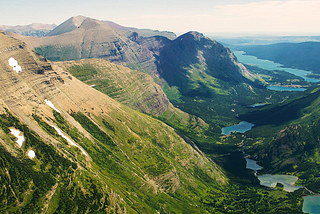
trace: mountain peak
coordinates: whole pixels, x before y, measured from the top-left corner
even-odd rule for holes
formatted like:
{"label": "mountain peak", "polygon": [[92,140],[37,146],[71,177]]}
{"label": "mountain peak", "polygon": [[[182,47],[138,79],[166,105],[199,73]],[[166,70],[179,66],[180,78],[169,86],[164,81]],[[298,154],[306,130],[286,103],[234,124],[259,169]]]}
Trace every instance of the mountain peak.
{"label": "mountain peak", "polygon": [[88,17],[83,16],[79,15],[79,16],[69,18],[69,19],[64,22],[54,29],[49,33],[45,36],[54,36],[62,34],[73,31],[75,29],[79,27]]}
{"label": "mountain peak", "polygon": [[83,28],[87,30],[88,29],[97,27],[102,25],[107,26],[106,24],[100,21],[90,18],[85,18],[78,27],[79,28]]}
{"label": "mountain peak", "polygon": [[180,38],[187,38],[191,40],[199,41],[206,36],[203,35],[203,34],[196,31],[190,31],[180,36]]}

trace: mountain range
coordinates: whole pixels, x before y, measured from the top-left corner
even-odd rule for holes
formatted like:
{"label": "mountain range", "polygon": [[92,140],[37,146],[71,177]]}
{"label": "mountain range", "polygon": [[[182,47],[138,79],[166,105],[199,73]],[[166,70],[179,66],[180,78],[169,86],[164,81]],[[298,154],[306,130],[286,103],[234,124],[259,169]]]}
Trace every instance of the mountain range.
{"label": "mountain range", "polygon": [[[248,102],[254,98],[258,100],[264,99],[256,94],[266,84],[259,76],[252,73],[238,61],[231,51],[214,40],[209,38],[198,32],[191,31],[176,38],[172,33],[147,30],[137,30],[132,28],[120,27],[114,24],[85,17],[80,16],[69,19],[52,31],[53,36],[49,35],[41,38],[27,37],[15,34],[8,34],[22,40],[30,47],[49,60],[58,61],[75,60],[91,58],[100,58],[109,60],[113,62],[151,75],[156,83],[160,85],[170,100],[176,105],[182,106],[184,111],[200,117],[207,115],[213,115],[210,119],[212,124],[216,117],[225,116],[236,116],[236,111],[244,109],[237,103]],[[194,100],[198,97],[205,101],[210,108],[219,111],[213,112],[196,112],[191,109],[184,108],[184,103],[198,105]],[[230,106],[227,95],[234,97],[237,110]],[[234,88],[239,88],[241,96],[236,95]],[[211,98],[216,98],[220,103],[211,103]],[[225,107],[220,109],[221,105]]]}
{"label": "mountain range", "polygon": [[11,32],[27,36],[38,37],[42,37],[57,27],[57,25],[53,24],[48,24],[35,23],[28,25],[10,26],[4,25],[0,25],[0,30],[11,31]]}
{"label": "mountain range", "polygon": [[[319,88],[315,85],[302,94],[272,91],[265,89],[266,77],[252,72],[239,62],[228,48],[198,32],[191,31],[177,37],[172,32],[125,27],[109,21],[101,21],[81,16],[69,19],[41,38],[24,36],[10,32],[0,32],[0,79],[2,83],[0,93],[0,178],[3,184],[0,190],[0,212],[19,213],[218,213],[279,213],[283,212],[302,213],[302,197],[308,193],[303,189],[292,193],[260,186],[254,174],[246,169],[245,159],[239,150],[245,151],[265,166],[265,172],[296,174],[301,179],[301,184],[318,193],[318,183],[317,170],[319,160],[318,131]],[[240,119],[256,124],[253,129],[245,133],[233,133],[221,136],[221,127],[236,124]],[[269,103],[265,107],[247,108],[254,103]],[[299,95],[295,100],[288,98]]]}

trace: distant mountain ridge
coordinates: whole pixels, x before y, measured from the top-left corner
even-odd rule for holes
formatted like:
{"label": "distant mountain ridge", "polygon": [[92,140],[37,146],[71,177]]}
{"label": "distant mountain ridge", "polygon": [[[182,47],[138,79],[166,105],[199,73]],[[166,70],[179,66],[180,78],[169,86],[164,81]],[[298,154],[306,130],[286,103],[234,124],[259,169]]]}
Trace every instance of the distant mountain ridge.
{"label": "distant mountain ridge", "polygon": [[42,37],[44,36],[56,27],[58,26],[54,24],[48,24],[34,23],[29,25],[10,26],[4,25],[0,25],[0,30],[4,30],[9,31],[26,36],[38,37]]}
{"label": "distant mountain ridge", "polygon": [[[176,35],[172,32],[164,31],[160,31],[148,29],[139,29],[131,27],[125,27],[111,21],[101,21],[109,26],[113,29],[119,31],[117,30],[128,32],[136,32],[141,36],[147,37],[156,36],[161,36],[159,35],[166,37],[170,39],[175,39]],[[70,32],[79,27],[88,17],[83,16],[79,15],[81,16],[72,17],[61,24],[54,29],[45,36],[55,36]]]}

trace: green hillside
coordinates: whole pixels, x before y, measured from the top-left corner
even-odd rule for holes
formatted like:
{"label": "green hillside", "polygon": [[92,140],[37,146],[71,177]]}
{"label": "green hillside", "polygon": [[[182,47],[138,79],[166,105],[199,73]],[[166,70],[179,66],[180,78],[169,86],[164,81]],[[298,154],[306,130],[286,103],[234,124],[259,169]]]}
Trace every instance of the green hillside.
{"label": "green hillside", "polygon": [[[18,40],[8,37],[1,33],[0,48],[1,70],[0,77],[7,80],[1,86],[0,98],[1,172],[1,211],[13,213],[37,212],[56,213],[88,213],[92,212],[115,213],[183,213],[187,212],[206,213],[202,200],[210,189],[222,191],[228,182],[221,169],[194,146],[189,144],[170,127],[158,120],[123,105],[78,80],[68,72],[60,68],[56,68],[33,52],[29,50]],[[10,133],[10,129],[19,130],[25,139],[20,148],[16,142],[17,138]],[[7,63],[12,56],[23,70],[17,74]],[[27,156],[32,149],[35,156]]]}
{"label": "green hillside", "polygon": [[320,182],[318,169],[320,164],[319,157],[320,122],[319,118],[320,112],[320,89],[316,88],[306,93],[299,98],[285,102],[281,104],[268,106],[259,110],[240,116],[241,119],[254,123],[258,126],[247,133],[248,139],[244,140],[244,145],[248,145],[253,146],[250,151],[253,156],[264,166],[266,172],[279,173],[289,173],[299,177],[299,184],[305,186],[315,192],[320,192],[319,185]]}

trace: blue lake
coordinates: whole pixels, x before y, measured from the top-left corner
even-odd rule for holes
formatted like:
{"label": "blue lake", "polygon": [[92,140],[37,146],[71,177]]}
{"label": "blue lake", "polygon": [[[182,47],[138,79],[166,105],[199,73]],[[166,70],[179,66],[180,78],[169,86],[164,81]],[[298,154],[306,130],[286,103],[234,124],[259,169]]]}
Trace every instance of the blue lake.
{"label": "blue lake", "polygon": [[298,179],[298,177],[291,175],[278,175],[264,174],[266,175],[258,176],[258,178],[260,181],[260,185],[261,185],[269,187],[276,187],[276,183],[280,183],[284,185],[284,190],[290,192],[292,192],[302,187],[300,186],[294,186],[294,184]]}
{"label": "blue lake", "polygon": [[308,197],[304,197],[303,210],[303,212],[313,214],[319,214],[320,212],[320,196],[306,196]]}
{"label": "blue lake", "polygon": [[283,65],[279,63],[276,63],[272,61],[267,60],[259,59],[257,57],[249,55],[245,55],[245,52],[243,51],[235,51],[233,52],[240,62],[243,63],[251,65],[256,65],[261,68],[267,70],[282,70],[295,75],[301,77],[308,82],[319,82],[320,80],[309,78],[305,76],[308,74],[312,74],[312,72],[298,69],[288,68],[282,67]]}
{"label": "blue lake", "polygon": [[235,125],[227,127],[222,128],[222,134],[224,135],[228,135],[232,133],[230,132],[238,132],[243,133],[251,129],[254,125],[254,124],[243,121],[241,122],[237,125]]}
{"label": "blue lake", "polygon": [[[284,185],[284,190],[290,192],[292,192],[302,187],[300,186],[294,186],[294,184],[298,179],[298,177],[297,176],[287,175],[278,175],[264,174],[266,175],[258,176],[257,176],[260,182],[260,186],[261,185],[274,188],[278,182]],[[246,157],[246,168],[249,169],[254,170],[257,174],[257,171],[262,169],[264,167],[262,167],[256,163],[257,162]]]}
{"label": "blue lake", "polygon": [[278,91],[304,91],[307,89],[303,88],[295,88],[291,87],[277,86],[267,86],[268,89]]}
{"label": "blue lake", "polygon": [[249,169],[254,170],[256,173],[259,169],[260,171],[263,167],[257,164],[257,161],[247,158],[246,159],[246,168]]}

